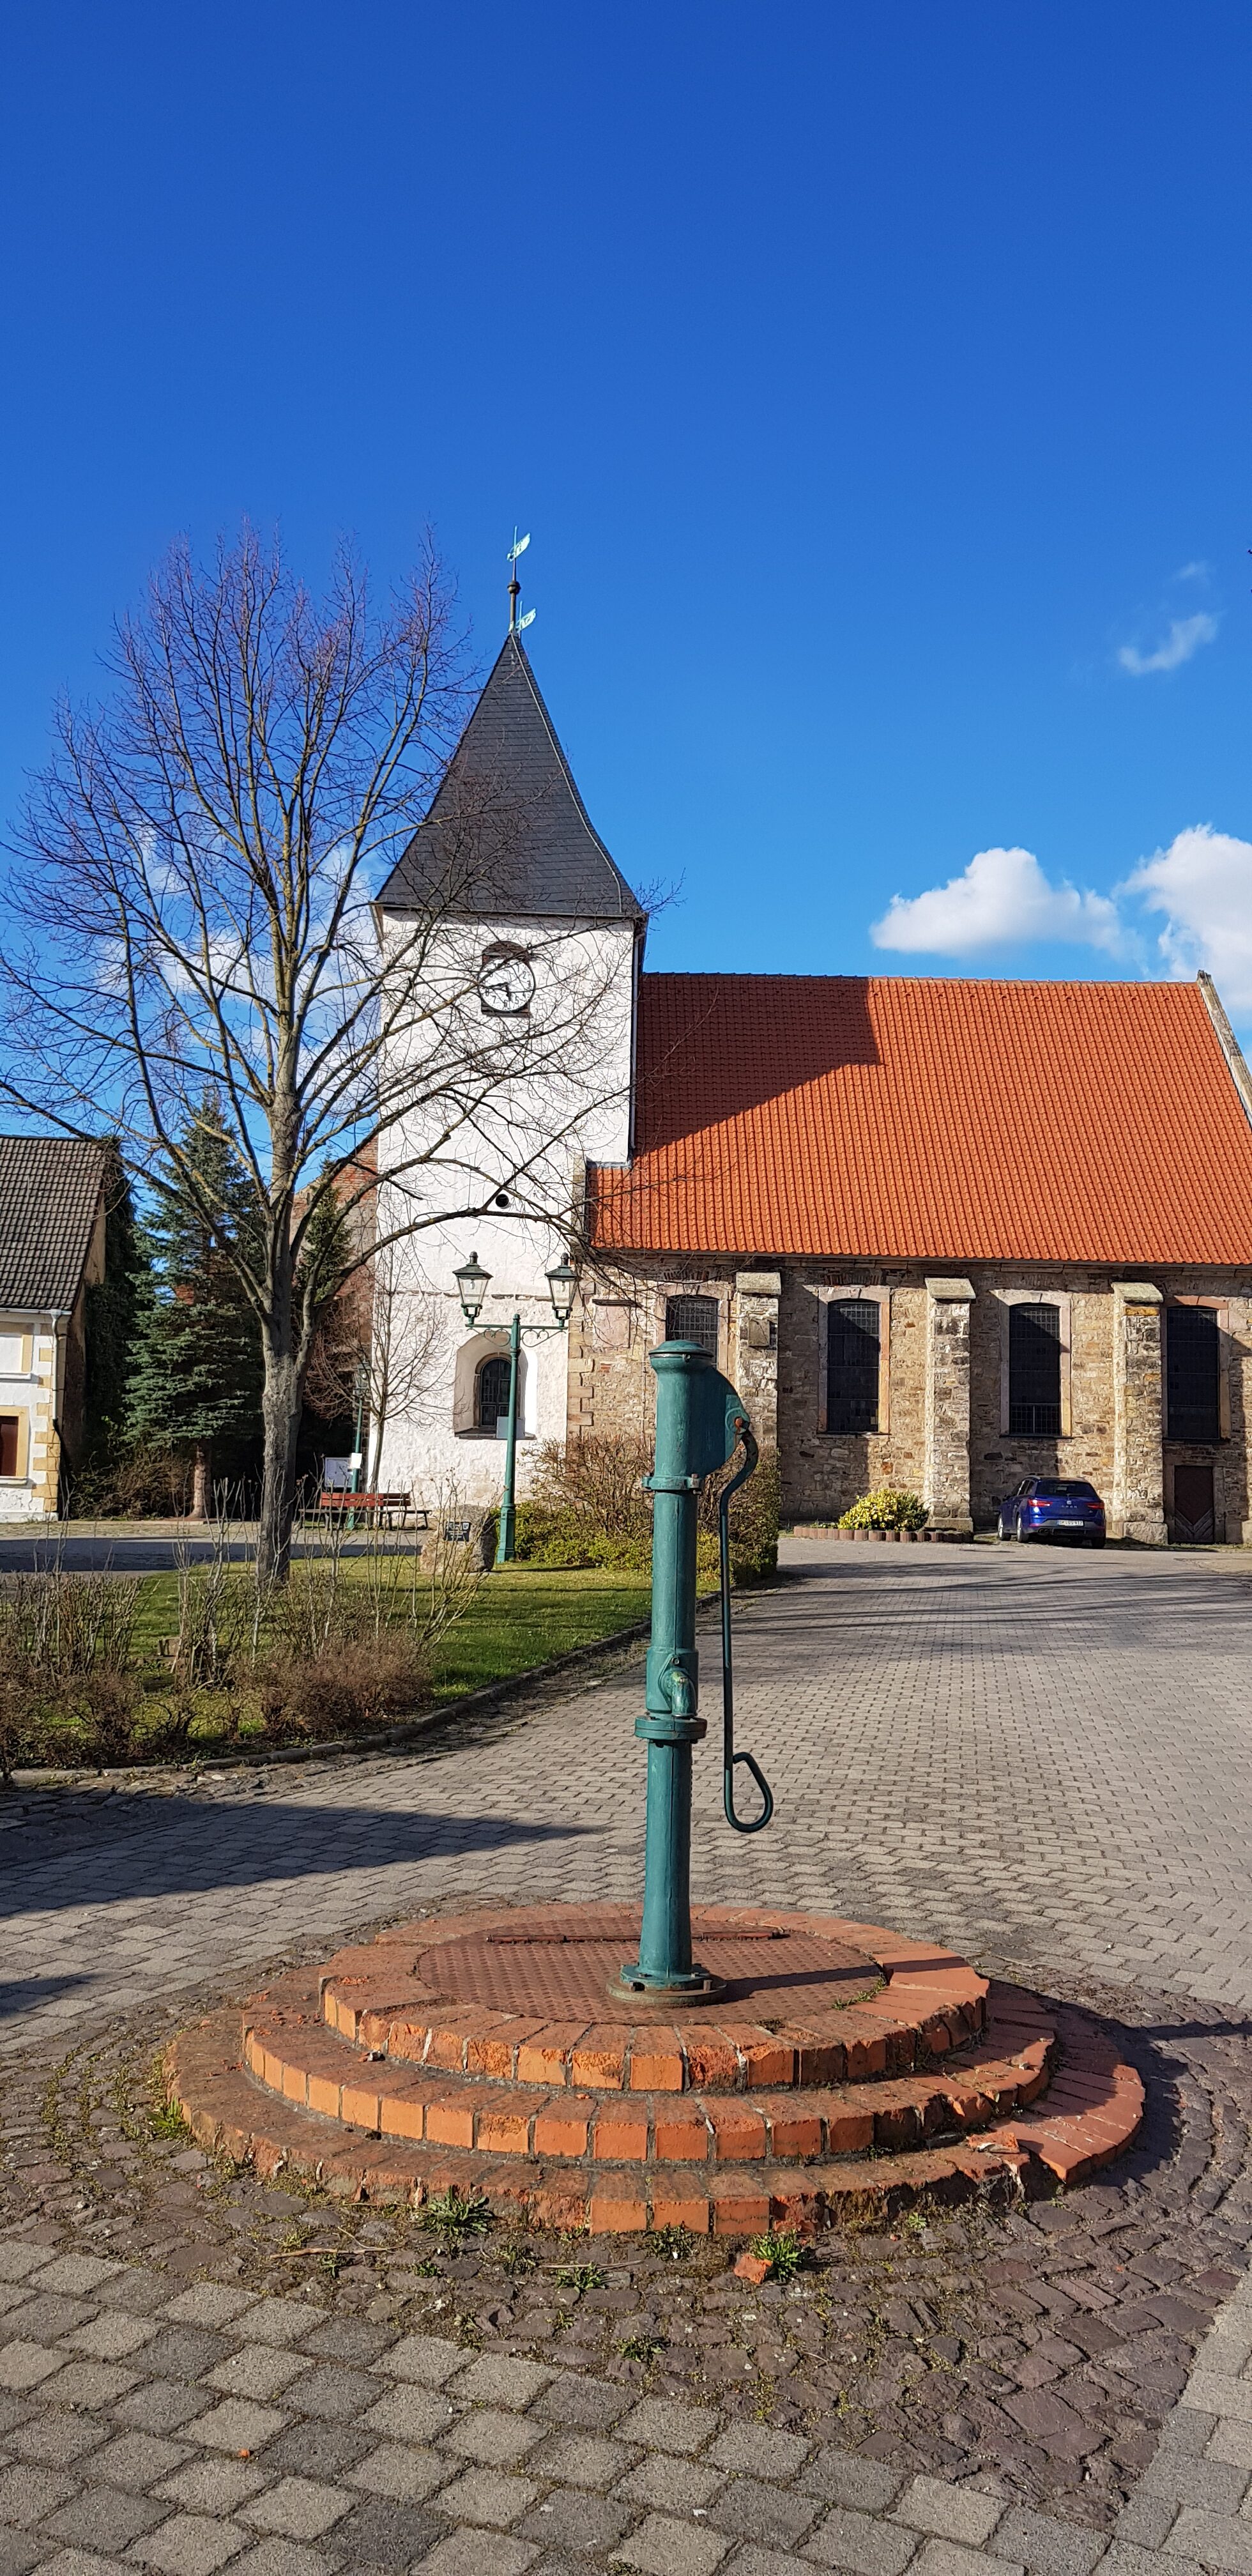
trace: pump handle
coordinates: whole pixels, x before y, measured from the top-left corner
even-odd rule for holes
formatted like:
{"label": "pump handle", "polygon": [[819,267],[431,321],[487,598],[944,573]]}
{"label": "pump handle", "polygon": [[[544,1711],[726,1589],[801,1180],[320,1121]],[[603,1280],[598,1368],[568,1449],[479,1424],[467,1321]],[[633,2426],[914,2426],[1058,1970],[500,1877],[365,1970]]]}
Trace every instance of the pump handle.
{"label": "pump handle", "polygon": [[[730,1827],[741,1834],[754,1834],[768,1827],[774,1813],[774,1799],[768,1783],[754,1756],[749,1752],[734,1752],[734,1728],[730,1581],[729,1504],[735,1493],[746,1483],[757,1465],[759,1450],[746,1416],[737,1416],[734,1425],[744,1446],[745,1462],[737,1474],[723,1487],[719,1499],[719,1537],[722,1634],[724,1811]],[[735,1810],[733,1773],[737,1764],[746,1766],[762,1796],[762,1810],[754,1820],[743,1820]]]}

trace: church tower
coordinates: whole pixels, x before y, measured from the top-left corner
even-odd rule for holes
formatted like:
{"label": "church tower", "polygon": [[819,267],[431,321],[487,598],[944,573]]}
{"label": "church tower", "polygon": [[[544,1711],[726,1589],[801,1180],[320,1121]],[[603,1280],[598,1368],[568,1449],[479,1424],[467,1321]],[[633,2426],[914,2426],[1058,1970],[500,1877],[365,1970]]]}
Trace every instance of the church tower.
{"label": "church tower", "polygon": [[[375,1373],[381,1333],[396,1351],[392,1396],[367,1461],[368,1480],[431,1507],[453,1495],[476,1508],[499,1500],[503,1467],[496,1423],[505,1410],[509,1323],[552,1322],[546,1273],[566,1252],[580,1214],[583,1167],[630,1160],[635,1022],[646,917],[588,817],[513,618],[508,633],[429,810],[377,897],[380,936],[405,995],[388,1075],[411,1065],[413,1106],[380,1143],[379,1240],[416,1214],[422,1227],[376,1260]],[[523,1346],[519,1408],[518,1494],[537,1446],[567,1434],[567,1338],[555,1332]],[[476,1326],[462,1318],[454,1272],[474,1254],[491,1278]]]}

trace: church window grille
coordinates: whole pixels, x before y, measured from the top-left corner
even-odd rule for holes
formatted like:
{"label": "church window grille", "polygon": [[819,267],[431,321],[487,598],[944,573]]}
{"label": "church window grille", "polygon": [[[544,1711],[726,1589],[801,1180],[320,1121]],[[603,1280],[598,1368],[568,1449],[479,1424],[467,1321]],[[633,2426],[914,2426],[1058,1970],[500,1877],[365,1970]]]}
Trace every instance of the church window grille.
{"label": "church window grille", "polygon": [[665,1340],[681,1340],[697,1342],[716,1361],[718,1350],[719,1305],[715,1298],[681,1294],[666,1301]]}
{"label": "church window grille", "polygon": [[494,1356],[484,1360],[479,1369],[477,1383],[476,1421],[478,1429],[494,1433],[498,1420],[506,1415],[509,1409],[511,1362],[508,1356]]}
{"label": "church window grille", "polygon": [[1058,1436],[1061,1431],[1061,1313],[1058,1305],[1023,1303],[1014,1304],[1009,1311],[1009,1432],[1026,1436]]}
{"label": "church window grille", "polygon": [[1167,1436],[1173,1440],[1201,1443],[1215,1442],[1219,1436],[1220,1355],[1217,1316],[1211,1307],[1176,1305],[1166,1309],[1166,1406]]}
{"label": "church window grille", "polygon": [[827,1308],[827,1432],[862,1435],[878,1431],[881,1346],[881,1313],[878,1301],[867,1299],[833,1299]]}

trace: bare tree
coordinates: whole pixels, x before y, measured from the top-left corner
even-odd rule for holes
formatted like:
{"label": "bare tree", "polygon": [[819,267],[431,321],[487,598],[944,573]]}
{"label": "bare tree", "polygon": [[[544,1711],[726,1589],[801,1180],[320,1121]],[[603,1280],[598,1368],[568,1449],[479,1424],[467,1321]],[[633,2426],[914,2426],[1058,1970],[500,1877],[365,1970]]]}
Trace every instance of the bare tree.
{"label": "bare tree", "polygon": [[367,1428],[364,1489],[376,1491],[387,1424],[415,1419],[431,1397],[442,1355],[444,1318],[441,1302],[405,1279],[399,1246],[394,1240],[349,1278],[344,1288],[324,1312],[315,1335],[305,1382],[305,1398],[324,1419],[335,1420],[353,1411],[359,1399]]}
{"label": "bare tree", "polygon": [[438,878],[398,916],[378,922],[372,900],[426,808],[465,709],[465,664],[448,585],[429,550],[404,593],[376,607],[360,568],[343,557],[320,603],[248,528],[206,568],[180,543],[151,582],[143,610],[119,624],[107,666],[115,686],[104,708],[58,709],[55,752],[27,805],[8,891],[19,934],[0,961],[0,1096],[73,1134],[114,1131],[141,1177],[166,1160],[194,1193],[197,1179],[181,1144],[191,1106],[211,1087],[255,1193],[256,1227],[221,1240],[255,1313],[264,1353],[264,1473],[257,1557],[263,1577],[287,1572],[303,1383],[320,1314],[343,1285],[341,1230],[327,1218],[377,1188],[383,1213],[374,1253],[427,1226],[482,1212],[503,1184],[517,1213],[556,1217],[570,1159],[537,1106],[536,1076],[578,1066],[576,1119],[593,1084],[601,993],[583,958],[565,967],[556,930],[546,1008],[522,1021],[484,1017],[473,1001],[479,957],[469,926],[507,875],[514,816],[480,781],[452,798],[440,836]]}

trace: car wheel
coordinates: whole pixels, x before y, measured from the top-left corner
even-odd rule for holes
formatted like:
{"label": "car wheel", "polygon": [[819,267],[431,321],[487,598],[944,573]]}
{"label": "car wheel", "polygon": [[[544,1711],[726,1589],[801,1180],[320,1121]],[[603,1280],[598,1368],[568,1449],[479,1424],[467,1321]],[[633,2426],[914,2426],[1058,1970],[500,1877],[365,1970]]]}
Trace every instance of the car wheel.
{"label": "car wheel", "polygon": [[1018,1543],[1026,1543],[1026,1534],[1020,1516],[1015,1523],[1014,1536]]}

